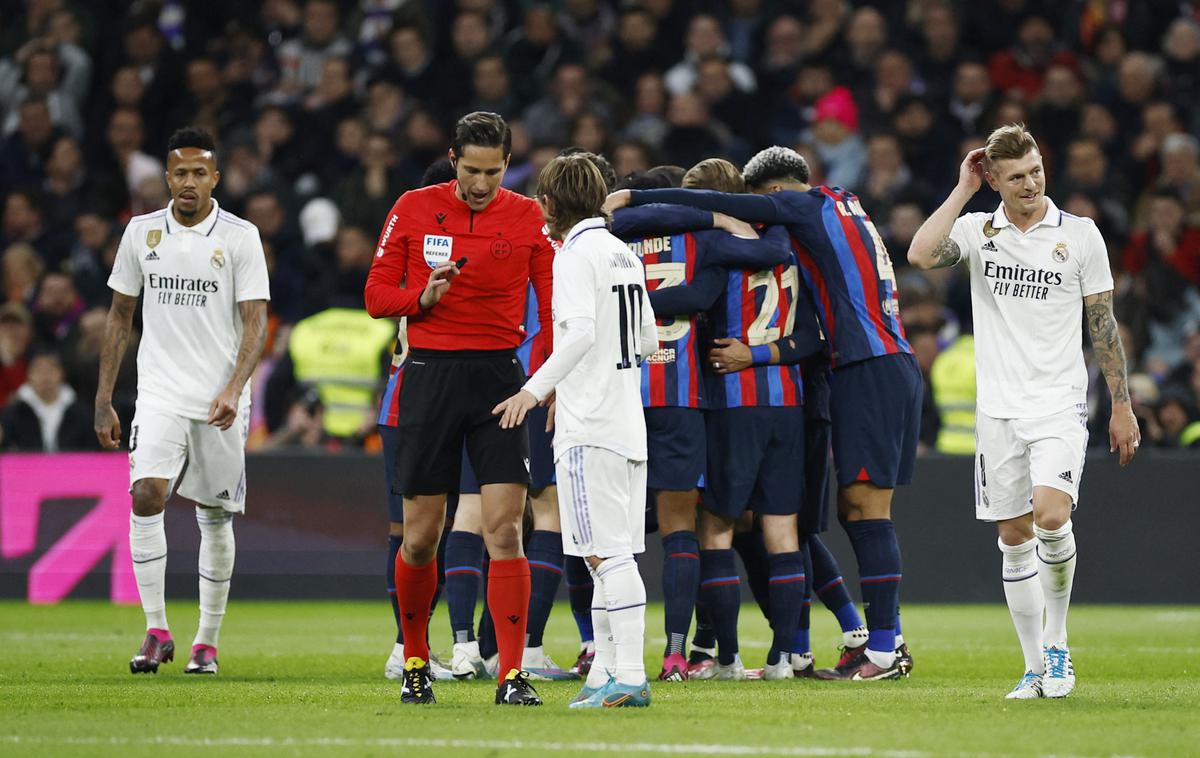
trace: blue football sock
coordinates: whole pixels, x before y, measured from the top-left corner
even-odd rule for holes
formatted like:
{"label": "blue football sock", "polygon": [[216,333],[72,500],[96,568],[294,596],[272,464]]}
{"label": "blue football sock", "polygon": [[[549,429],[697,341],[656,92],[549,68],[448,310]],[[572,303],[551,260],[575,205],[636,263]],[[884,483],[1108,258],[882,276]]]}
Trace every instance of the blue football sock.
{"label": "blue football sock", "polygon": [[740,557],[747,576],[748,585],[755,601],[764,617],[770,621],[767,555],[765,544],[761,532],[753,531],[733,535],[733,548]]}
{"label": "blue football sock", "polygon": [[803,591],[804,599],[795,635],[794,635],[790,652],[800,654],[811,652],[810,633],[811,620],[812,568],[808,549],[806,543],[801,541],[801,553],[804,563],[805,582]]}
{"label": "blue football sock", "polygon": [[806,542],[812,566],[810,578],[814,594],[820,599],[829,611],[835,615],[843,632],[862,627],[862,621],[846,587],[835,558],[817,535],[809,535]]}
{"label": "blue football sock", "polygon": [[593,591],[593,579],[583,558],[576,556],[564,556],[564,568],[571,610],[580,635],[581,643],[587,643],[594,639],[591,610]]}
{"label": "blue football sock", "polygon": [[716,639],[710,615],[704,601],[704,593],[698,588],[695,612],[696,626],[691,645],[693,649],[697,648],[712,649],[716,648]]}
{"label": "blue football sock", "polygon": [[804,602],[805,573],[802,553],[793,552],[768,555],[770,620],[773,633],[773,642],[766,661],[770,665],[778,663],[781,654],[790,650],[793,644]]}
{"label": "blue football sock", "polygon": [[564,572],[563,565],[562,536],[559,532],[543,530],[535,530],[530,535],[526,551],[530,572],[530,584],[531,590],[527,623],[528,647],[537,647],[543,645],[543,634]]}
{"label": "blue football sock", "polygon": [[664,655],[683,654],[696,601],[700,578],[700,551],[696,532],[686,530],[674,532],[663,537],[664,564],[663,569],[664,619],[667,643]]}
{"label": "blue football sock", "polygon": [[388,542],[387,573],[387,589],[393,611],[397,629],[396,644],[403,644],[403,636],[400,618],[400,613],[395,584],[395,566],[398,554],[401,547],[403,538],[401,536],[389,535]]}
{"label": "blue football sock", "polygon": [[741,596],[741,580],[736,570],[734,552],[731,548],[725,550],[701,550],[701,572],[700,595],[703,599],[712,623],[719,651],[718,662],[724,665],[731,664],[738,651],[737,625]]}
{"label": "blue football sock", "polygon": [[451,627],[455,642],[469,642],[475,639],[474,633],[475,609],[478,598],[483,559],[484,542],[481,536],[465,531],[451,531],[446,540],[445,562],[446,588],[445,592],[448,606]]}
{"label": "blue football sock", "polygon": [[890,654],[895,651],[895,626],[898,608],[899,586],[902,574],[899,545],[891,518],[842,522],[857,555],[863,601],[869,635],[867,650]]}

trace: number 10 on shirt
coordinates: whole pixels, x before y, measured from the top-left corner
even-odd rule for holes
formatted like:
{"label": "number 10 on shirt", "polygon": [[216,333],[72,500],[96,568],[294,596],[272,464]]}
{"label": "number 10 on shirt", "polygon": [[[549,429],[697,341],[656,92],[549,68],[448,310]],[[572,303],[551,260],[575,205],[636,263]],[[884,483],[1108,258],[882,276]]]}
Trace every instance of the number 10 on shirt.
{"label": "number 10 on shirt", "polygon": [[[612,291],[618,299],[621,360],[617,365],[617,369],[628,369],[640,365],[643,356],[638,352],[643,288],[641,284],[612,285]],[[631,352],[634,357],[630,360]]]}

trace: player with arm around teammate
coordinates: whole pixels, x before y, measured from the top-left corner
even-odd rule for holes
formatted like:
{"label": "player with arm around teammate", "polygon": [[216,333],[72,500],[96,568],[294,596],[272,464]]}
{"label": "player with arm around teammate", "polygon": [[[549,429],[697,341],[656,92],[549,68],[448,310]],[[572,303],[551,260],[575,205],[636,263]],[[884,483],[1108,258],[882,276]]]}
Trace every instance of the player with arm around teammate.
{"label": "player with arm around teammate", "polygon": [[552,159],[539,176],[537,194],[552,235],[563,241],[554,263],[554,352],[520,391],[494,408],[504,429],[522,423],[528,411],[554,394],[555,452],[564,553],[585,557],[594,577],[593,618],[597,653],[584,686],[570,706],[577,708],[649,706],[650,696],[643,659],[646,593],[634,556],[644,550],[646,467],[646,430],[641,408],[639,363],[659,345],[641,263],[628,247],[608,231],[602,212],[604,182],[594,164],[583,156],[573,155]]}
{"label": "player with arm around teammate", "polygon": [[269,292],[267,268],[258,229],[219,207],[211,195],[220,178],[212,136],[200,129],[184,128],[174,133],[168,143],[166,178],[172,197],[166,209],[133,218],[125,230],[108,283],[113,293],[101,356],[94,429],[103,448],[118,449],[122,428],[111,403],[117,371],[127,344],[139,295],[143,295],[144,332],[138,350],[138,398],[129,437],[131,494],[130,543],[134,572],[148,626],[144,642],[129,664],[132,673],[152,672],[174,658],[174,645],[167,621],[164,595],[167,545],[164,527],[164,505],[178,482],[180,495],[195,502],[200,533],[199,572],[200,621],[185,673],[216,674],[218,637],[227,602],[235,554],[232,516],[244,510],[246,488],[244,448],[249,422],[250,378],[264,350]]}
{"label": "player with arm around teammate", "polygon": [[[1087,371],[1083,357],[1080,312],[1083,307],[1095,355],[1111,392],[1110,451],[1119,451],[1121,466],[1130,462],[1140,443],[1139,428],[1131,407],[1124,354],[1112,308],[1113,283],[1105,243],[1093,220],[1062,212],[1045,194],[1046,180],[1042,157],[1033,136],[1020,124],[996,128],[984,148],[971,151],[960,165],[958,186],[915,234],[908,256],[911,264],[924,269],[951,266],[963,260],[969,265],[976,350],[977,398],[975,489],[977,519],[998,523],[1004,591],[1024,657],[1025,673],[1007,698],[1064,697],[1074,691],[1075,675],[1067,641],[1066,621],[1077,559],[1071,517],[1077,501],[1087,442]],[[985,179],[1003,200],[995,212],[958,215]]]}

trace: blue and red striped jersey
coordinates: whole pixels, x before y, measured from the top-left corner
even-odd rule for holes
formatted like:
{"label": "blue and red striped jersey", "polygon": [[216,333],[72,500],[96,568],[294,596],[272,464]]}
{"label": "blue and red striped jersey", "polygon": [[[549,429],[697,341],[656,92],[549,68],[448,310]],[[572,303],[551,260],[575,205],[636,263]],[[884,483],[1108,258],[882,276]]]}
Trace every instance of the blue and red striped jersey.
{"label": "blue and red striped jersey", "polygon": [[[743,239],[718,230],[671,231],[690,228],[700,223],[711,225],[711,213],[697,219],[695,210],[682,206],[656,205],[651,208],[623,209],[614,215],[613,229],[643,261],[651,303],[656,301],[655,293],[672,287],[688,287],[702,267],[729,265],[757,267],[775,265],[788,255],[786,239]],[[642,362],[642,397],[644,407],[708,408],[700,368],[702,358],[698,318],[707,305],[681,310],[656,310],[660,348]]]}
{"label": "blue and red striped jersey", "polygon": [[[752,347],[770,343],[792,333],[797,312],[796,306],[799,287],[799,275],[795,255],[791,254],[788,261],[773,268],[756,271],[737,269],[728,272],[724,295],[707,314],[712,338],[734,338]],[[710,409],[746,407],[790,407],[803,403],[803,388],[799,366],[792,365],[755,365],[732,374],[705,373]]]}
{"label": "blue and red striped jersey", "polygon": [[376,424],[383,426],[394,427],[398,425],[399,403],[400,388],[402,383],[404,364],[398,366],[392,366],[388,381],[381,397],[379,415]]}
{"label": "blue and red striped jersey", "polygon": [[820,186],[804,192],[785,190],[765,195],[727,194],[701,190],[647,190],[631,192],[634,205],[653,202],[685,204],[728,214],[752,223],[785,224],[801,254],[798,259],[803,279],[813,296],[822,327],[832,349],[832,364],[835,368],[863,360],[896,353],[911,353],[900,319],[897,289],[891,259],[873,223],[854,194],[840,188]]}

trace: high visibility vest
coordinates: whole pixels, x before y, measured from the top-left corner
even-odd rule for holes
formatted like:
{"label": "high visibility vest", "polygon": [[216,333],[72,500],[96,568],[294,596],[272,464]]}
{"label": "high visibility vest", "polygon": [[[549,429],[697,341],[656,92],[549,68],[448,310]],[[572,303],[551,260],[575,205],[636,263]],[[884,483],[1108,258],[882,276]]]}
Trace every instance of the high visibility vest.
{"label": "high visibility vest", "polygon": [[962,335],[936,358],[931,369],[931,381],[935,403],[939,411],[941,424],[935,448],[940,452],[951,455],[973,455],[975,451],[976,385],[974,341],[972,335]]}
{"label": "high visibility vest", "polygon": [[395,324],[390,320],[375,320],[363,309],[331,308],[300,321],[293,329],[289,345],[296,381],[316,387],[324,408],[324,428],[329,435],[340,437],[352,436],[364,426],[365,419],[374,416],[377,389],[382,379],[381,354],[390,348],[396,334]]}

